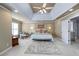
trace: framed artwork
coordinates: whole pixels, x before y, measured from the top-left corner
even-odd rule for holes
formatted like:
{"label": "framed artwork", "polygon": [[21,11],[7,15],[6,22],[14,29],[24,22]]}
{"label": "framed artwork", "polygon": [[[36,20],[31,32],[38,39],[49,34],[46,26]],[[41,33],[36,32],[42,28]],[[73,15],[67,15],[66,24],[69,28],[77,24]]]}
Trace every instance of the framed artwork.
{"label": "framed artwork", "polygon": [[38,24],[38,28],[44,28],[44,24]]}

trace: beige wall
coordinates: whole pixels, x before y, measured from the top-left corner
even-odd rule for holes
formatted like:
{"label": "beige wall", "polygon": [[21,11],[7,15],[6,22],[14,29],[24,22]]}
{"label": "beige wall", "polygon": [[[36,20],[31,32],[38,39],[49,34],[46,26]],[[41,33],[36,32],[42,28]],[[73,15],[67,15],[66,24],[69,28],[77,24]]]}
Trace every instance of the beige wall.
{"label": "beige wall", "polygon": [[11,18],[12,20],[11,15],[9,11],[2,8],[0,8],[0,52],[1,52],[6,49],[10,47],[11,45],[11,39],[12,41],[11,36]]}
{"label": "beige wall", "polygon": [[23,32],[27,32],[32,33],[30,32],[35,32],[35,30],[31,30],[30,27],[35,27],[35,24],[31,23],[23,23],[22,26],[22,30]]}
{"label": "beige wall", "polygon": [[59,37],[61,37],[61,20],[56,20],[55,23],[55,35]]}
{"label": "beige wall", "polygon": [[71,13],[66,16],[56,20],[55,23],[55,34],[60,37],[61,37],[61,21],[64,20],[69,20],[75,17],[79,16],[79,10],[77,10]]}
{"label": "beige wall", "polygon": [[[40,24],[44,24],[45,25],[45,29],[48,29],[49,25],[51,28],[51,30],[49,30],[53,35],[54,33],[54,23],[46,23],[42,22],[42,23],[41,22],[29,23],[24,23],[23,21],[22,27],[22,31],[25,32],[30,32],[28,33],[33,32],[35,32],[37,25]],[[31,31],[30,27],[34,27],[33,31],[32,29]]]}

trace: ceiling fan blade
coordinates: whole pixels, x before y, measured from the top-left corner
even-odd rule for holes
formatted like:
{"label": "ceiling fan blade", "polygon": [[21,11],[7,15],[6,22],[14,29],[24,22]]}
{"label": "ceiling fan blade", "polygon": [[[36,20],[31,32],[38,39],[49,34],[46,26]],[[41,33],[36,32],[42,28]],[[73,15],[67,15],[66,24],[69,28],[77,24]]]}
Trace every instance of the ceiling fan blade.
{"label": "ceiling fan blade", "polygon": [[36,9],[42,9],[39,7],[32,7]]}
{"label": "ceiling fan blade", "polygon": [[47,12],[44,8],[43,10],[45,14]]}
{"label": "ceiling fan blade", "polygon": [[45,8],[47,4],[45,2],[42,7],[44,7]]}
{"label": "ceiling fan blade", "polygon": [[52,9],[54,7],[47,7],[44,9]]}

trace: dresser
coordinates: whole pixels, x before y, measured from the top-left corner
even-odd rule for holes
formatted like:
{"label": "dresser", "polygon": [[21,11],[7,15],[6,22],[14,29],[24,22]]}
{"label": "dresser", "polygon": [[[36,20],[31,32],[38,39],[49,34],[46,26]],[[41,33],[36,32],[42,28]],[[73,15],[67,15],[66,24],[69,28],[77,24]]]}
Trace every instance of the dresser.
{"label": "dresser", "polygon": [[19,45],[18,40],[18,38],[16,37],[12,37],[12,47],[17,46],[15,45]]}

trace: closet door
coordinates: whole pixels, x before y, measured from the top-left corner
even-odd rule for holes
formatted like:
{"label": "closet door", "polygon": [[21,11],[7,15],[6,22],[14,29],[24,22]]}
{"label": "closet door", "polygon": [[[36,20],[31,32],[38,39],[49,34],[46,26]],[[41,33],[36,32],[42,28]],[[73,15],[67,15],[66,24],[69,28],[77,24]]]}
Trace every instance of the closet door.
{"label": "closet door", "polygon": [[64,20],[61,22],[61,26],[62,30],[61,29],[62,38],[63,42],[67,44],[70,44],[70,38],[69,25],[69,21],[68,20]]}

